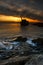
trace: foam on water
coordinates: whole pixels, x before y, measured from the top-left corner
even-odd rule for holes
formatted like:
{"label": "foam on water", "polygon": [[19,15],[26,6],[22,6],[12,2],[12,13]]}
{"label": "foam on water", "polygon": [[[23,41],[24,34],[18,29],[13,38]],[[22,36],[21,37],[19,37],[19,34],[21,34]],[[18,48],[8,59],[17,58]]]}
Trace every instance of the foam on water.
{"label": "foam on water", "polygon": [[38,46],[36,44],[32,42],[32,39],[28,39],[30,40],[25,41],[32,46]]}
{"label": "foam on water", "polygon": [[0,48],[5,48],[5,46],[1,41],[0,44]]}

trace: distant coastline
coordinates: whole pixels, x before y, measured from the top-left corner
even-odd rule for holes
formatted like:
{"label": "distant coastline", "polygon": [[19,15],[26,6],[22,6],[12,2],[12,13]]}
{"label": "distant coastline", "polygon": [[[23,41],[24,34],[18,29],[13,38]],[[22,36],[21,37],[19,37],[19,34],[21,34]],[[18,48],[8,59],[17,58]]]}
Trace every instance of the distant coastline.
{"label": "distant coastline", "polygon": [[15,23],[19,24],[21,22],[0,22],[0,24],[10,24],[14,23],[15,25]]}
{"label": "distant coastline", "polygon": [[[16,22],[12,21],[8,22],[10,21],[6,22],[8,21],[4,22],[3,21],[1,22],[0,20],[0,24],[13,24],[11,23],[16,24],[21,24],[21,22]],[[30,23],[30,22],[29,21],[29,23]]]}
{"label": "distant coastline", "polygon": [[34,23],[32,24],[39,27],[43,27],[43,23],[42,22],[40,23],[39,21],[38,23]]}

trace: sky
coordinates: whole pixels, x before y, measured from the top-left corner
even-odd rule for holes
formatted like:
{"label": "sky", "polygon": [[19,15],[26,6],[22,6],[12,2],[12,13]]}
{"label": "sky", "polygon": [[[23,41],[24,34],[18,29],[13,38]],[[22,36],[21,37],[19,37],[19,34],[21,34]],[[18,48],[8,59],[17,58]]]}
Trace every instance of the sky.
{"label": "sky", "polygon": [[29,21],[32,22],[37,22],[38,21],[43,22],[43,0],[0,0],[0,21],[20,21],[20,17],[25,18],[27,19],[27,17]]}

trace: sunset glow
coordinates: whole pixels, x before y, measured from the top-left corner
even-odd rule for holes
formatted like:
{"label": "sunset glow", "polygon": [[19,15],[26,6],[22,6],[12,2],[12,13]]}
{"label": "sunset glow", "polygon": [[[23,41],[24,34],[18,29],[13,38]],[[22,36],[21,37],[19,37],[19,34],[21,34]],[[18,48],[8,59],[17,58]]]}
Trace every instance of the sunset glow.
{"label": "sunset glow", "polygon": [[21,18],[19,17],[10,16],[0,15],[0,21],[4,21],[2,22],[7,21],[7,22],[10,21],[8,22],[14,21],[12,22],[17,22],[21,21]]}
{"label": "sunset glow", "polygon": [[[21,21],[21,17],[9,16],[4,15],[0,15],[0,22],[20,22]],[[25,19],[30,22],[39,22],[39,20],[29,19],[31,18],[22,17],[22,19]]]}

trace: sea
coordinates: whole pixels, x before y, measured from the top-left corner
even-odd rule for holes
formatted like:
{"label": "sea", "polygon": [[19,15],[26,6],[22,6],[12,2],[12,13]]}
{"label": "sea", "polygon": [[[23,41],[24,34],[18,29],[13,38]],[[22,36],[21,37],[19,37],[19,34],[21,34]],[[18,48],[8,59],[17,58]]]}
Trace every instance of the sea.
{"label": "sea", "polygon": [[43,27],[40,27],[30,24],[27,26],[23,26],[23,27],[19,24],[21,23],[0,23],[0,40],[2,40],[6,38],[11,38],[19,36],[21,36],[29,38],[43,38]]}
{"label": "sea", "polygon": [[[17,60],[17,65],[19,62],[18,61],[20,59],[20,60],[22,59],[22,61],[21,61],[23,63],[27,61],[23,61],[23,59],[25,59],[26,60],[25,57],[27,57],[27,55],[25,56],[25,54],[27,53],[28,54],[29,52],[27,52],[31,50],[32,52],[36,52],[37,53],[37,50],[35,50],[35,49],[33,50],[33,48],[35,48],[37,45],[35,43],[33,43],[31,39],[35,39],[35,38],[43,38],[43,27],[40,27],[30,24],[28,26],[21,26],[20,23],[0,23],[0,52],[4,50],[4,52],[2,52],[2,54],[0,53],[0,65],[10,65],[11,64],[12,65],[13,63],[15,63],[17,57],[18,60]],[[27,41],[25,42],[25,44],[23,43],[24,45],[21,45],[22,42],[21,43],[20,42],[16,42],[13,40],[13,37],[14,39],[17,38],[17,37],[22,36],[22,37],[26,37],[27,38]],[[30,56],[28,58],[30,57],[30,62],[32,58],[34,58],[34,55]],[[28,45],[31,45],[30,47]],[[26,53],[25,53],[25,50],[26,50]],[[23,55],[23,56],[20,56],[20,55]],[[31,47],[33,47],[32,49]],[[17,54],[16,52],[18,52]],[[38,55],[38,57],[40,56]],[[10,40],[10,43],[9,40]],[[6,43],[8,43],[6,44]],[[9,45],[9,44],[11,44]],[[6,46],[6,45],[8,45]],[[27,48],[25,49],[25,48]],[[18,49],[16,50],[16,49]],[[27,50],[28,49],[28,51]],[[13,52],[13,51],[15,51]],[[24,58],[22,59],[22,58]],[[13,41],[12,40],[13,40]],[[11,41],[12,41],[12,42]],[[25,44],[26,44],[26,45]],[[25,46],[24,45],[25,45]],[[42,49],[41,49],[42,50]],[[24,51],[23,50],[24,50]],[[40,51],[40,50],[39,50]],[[12,51],[12,52],[11,52]],[[25,54],[24,54],[25,53]],[[21,59],[20,58],[21,58]],[[14,60],[15,59],[15,60]],[[12,62],[13,61],[13,62]]]}

